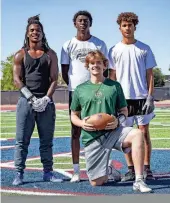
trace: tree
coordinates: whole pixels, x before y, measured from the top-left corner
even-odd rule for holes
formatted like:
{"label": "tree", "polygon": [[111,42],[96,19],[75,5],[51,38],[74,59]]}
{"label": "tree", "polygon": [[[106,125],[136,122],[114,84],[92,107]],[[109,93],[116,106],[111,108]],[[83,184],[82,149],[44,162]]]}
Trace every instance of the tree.
{"label": "tree", "polygon": [[8,57],[7,58],[5,61],[1,61],[1,63],[2,77],[1,82],[1,90],[14,90],[18,89],[14,86],[13,81],[13,62],[14,56],[13,54]]}
{"label": "tree", "polygon": [[162,72],[160,68],[156,67],[158,68],[154,68],[153,70],[154,74],[154,86],[156,87],[160,87],[164,86],[165,82],[165,77]]}
{"label": "tree", "polygon": [[66,86],[66,84],[63,79],[62,76],[61,72],[59,72],[58,77],[58,86]]}
{"label": "tree", "polygon": [[[5,61],[1,61],[1,69],[2,73],[1,86],[1,90],[5,90],[7,91],[12,90],[16,90],[18,89],[14,86],[13,81],[13,64],[14,54],[10,55]],[[58,86],[66,86],[66,85],[62,77],[61,71],[60,73],[59,71],[58,80]]]}

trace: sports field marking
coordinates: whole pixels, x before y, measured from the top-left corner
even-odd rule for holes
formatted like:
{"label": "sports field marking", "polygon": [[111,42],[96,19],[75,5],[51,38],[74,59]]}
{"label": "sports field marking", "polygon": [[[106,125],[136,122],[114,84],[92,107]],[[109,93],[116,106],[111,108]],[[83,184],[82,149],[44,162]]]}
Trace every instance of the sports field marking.
{"label": "sports field marking", "polygon": [[150,122],[150,125],[166,125],[164,126],[168,125],[169,126],[170,125],[170,121],[168,120],[164,120],[160,119],[155,121]]}
{"label": "sports field marking", "polygon": [[[67,125],[55,125],[55,127],[71,127],[71,125],[69,124],[65,124]],[[15,126],[1,126],[1,128],[5,129],[8,128],[6,129],[11,128],[16,128],[16,124]],[[35,129],[37,129],[36,126]]]}
{"label": "sports field marking", "polygon": [[[44,192],[26,191],[21,190],[17,189],[19,190],[15,190],[9,189],[10,190],[6,189],[0,189],[0,192],[9,193],[16,194],[25,195],[29,195],[44,196],[75,196],[72,194],[63,193],[65,194],[59,193],[48,193],[50,192],[46,193]],[[34,187],[33,191],[35,189]],[[76,194],[75,195],[76,197]]]}
{"label": "sports field marking", "polygon": [[[1,129],[16,128],[16,125],[11,125],[13,126],[8,125],[10,126],[1,126]],[[64,125],[59,124],[58,126],[58,124],[54,126],[57,127],[71,127],[71,123],[70,125],[69,123]],[[150,127],[149,129],[161,129],[163,128],[158,128],[155,126],[154,128]],[[36,125],[35,128],[36,129],[37,129]],[[151,124],[153,124],[152,122]]]}
{"label": "sports field marking", "polygon": [[[55,131],[55,134],[60,133],[70,133],[70,131],[64,131],[60,130],[62,131]],[[8,132],[10,133],[1,133],[1,135],[7,135],[5,134],[15,135],[17,133],[13,132]],[[34,134],[38,134],[39,133],[34,131],[33,135]]]}
{"label": "sports field marking", "polygon": [[[73,175],[68,172],[67,171],[71,170],[69,169],[55,169],[55,168],[52,170],[63,175],[69,178],[73,177],[71,176]],[[0,163],[0,167],[3,168],[10,168],[14,169],[15,168],[14,164],[12,165],[8,163]],[[36,167],[28,167],[30,168],[26,168],[26,170],[30,170],[43,171],[43,167],[38,167],[40,168]]]}
{"label": "sports field marking", "polygon": [[151,138],[151,140],[170,140],[170,138]]}
{"label": "sports field marking", "polygon": [[[151,140],[169,140],[170,138],[165,138],[167,137],[163,138],[151,138]],[[12,138],[6,138],[8,139],[4,138],[0,138],[1,141],[14,140],[13,136]],[[66,137],[66,138],[71,136],[57,136],[57,137],[54,138],[65,138]],[[33,138],[36,139],[40,139],[37,137],[31,137],[31,139]],[[4,134],[16,134],[14,133],[3,133]],[[61,132],[63,132],[62,130]],[[0,147],[0,149],[1,149],[1,148]],[[1,133],[1,134],[2,134],[2,133]]]}
{"label": "sports field marking", "polygon": [[0,150],[13,148],[16,146],[12,145],[14,146],[0,146]]}
{"label": "sports field marking", "polygon": [[[62,162],[60,163],[53,163],[53,165],[69,165],[70,164],[71,166],[72,162]],[[27,163],[26,166],[42,166],[42,163],[33,163],[35,164],[31,163]],[[83,163],[83,164],[87,162],[79,162],[80,164]]]}
{"label": "sports field marking", "polygon": [[[0,141],[6,141],[11,140],[15,140],[15,138],[13,137],[9,138],[0,138]],[[67,138],[71,136],[69,135],[67,136],[65,135],[61,136],[54,137],[56,138]],[[36,137],[32,136],[31,139],[39,139],[39,137]]]}
{"label": "sports field marking", "polygon": [[[15,118],[11,118],[7,117],[6,119],[3,119],[3,121],[15,121],[17,119]],[[62,120],[68,120],[69,118],[70,117],[66,118],[68,117],[63,118],[60,117],[56,118],[56,119],[57,123],[59,121],[57,119]],[[3,118],[4,118],[4,117],[3,116]]]}

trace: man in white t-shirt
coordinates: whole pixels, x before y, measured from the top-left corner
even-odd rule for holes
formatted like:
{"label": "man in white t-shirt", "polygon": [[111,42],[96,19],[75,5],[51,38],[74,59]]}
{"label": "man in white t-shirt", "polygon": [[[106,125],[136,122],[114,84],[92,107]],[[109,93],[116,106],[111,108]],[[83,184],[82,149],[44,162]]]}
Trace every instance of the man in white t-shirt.
{"label": "man in white t-shirt", "polygon": [[[151,142],[149,134],[149,123],[154,117],[154,98],[153,100],[154,83],[153,68],[157,65],[153,54],[149,46],[139,41],[134,38],[134,33],[136,29],[136,25],[138,24],[138,16],[135,14],[130,12],[126,12],[119,15],[117,21],[118,25],[123,37],[122,41],[118,43],[109,50],[109,58],[111,67],[110,76],[111,79],[119,81],[122,86],[128,106],[128,110],[129,112],[128,117],[124,125],[129,126],[133,126],[134,121],[138,127],[138,128],[142,130],[144,137],[145,148],[144,167],[144,179],[154,179],[152,172],[150,168],[151,146]],[[125,156],[129,170],[122,179],[122,181],[127,181],[135,179],[134,165],[133,164],[131,153],[130,153]]]}
{"label": "man in white t-shirt", "polygon": [[[68,86],[69,94],[69,113],[70,111],[70,107],[73,93],[76,87],[80,84],[90,79],[89,71],[85,67],[85,58],[87,54],[91,51],[96,50],[100,50],[108,58],[108,51],[105,43],[101,40],[95,37],[90,34],[90,28],[92,25],[92,17],[90,13],[86,11],[79,11],[74,15],[73,20],[74,25],[77,30],[77,35],[70,40],[65,42],[62,48],[61,54],[61,58],[62,76],[64,80]],[[72,133],[71,149],[72,147],[72,154],[74,173],[71,182],[79,182],[80,180],[79,158],[80,144],[79,138],[80,138],[81,129],[78,127],[72,124],[71,135]]]}

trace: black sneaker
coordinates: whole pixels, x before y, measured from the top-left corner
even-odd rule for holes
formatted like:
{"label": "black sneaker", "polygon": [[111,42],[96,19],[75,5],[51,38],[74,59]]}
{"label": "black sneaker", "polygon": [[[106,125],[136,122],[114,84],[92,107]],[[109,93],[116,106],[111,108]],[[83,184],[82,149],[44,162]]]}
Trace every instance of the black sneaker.
{"label": "black sneaker", "polygon": [[144,175],[144,180],[155,180],[155,176],[154,178],[152,171],[150,169],[146,169],[145,171],[144,169],[143,177]]}
{"label": "black sneaker", "polygon": [[51,171],[47,172],[44,172],[43,176],[43,180],[47,182],[63,182],[63,180],[61,179],[59,179],[56,177],[55,176]]}
{"label": "black sneaker", "polygon": [[23,183],[23,173],[17,172],[14,180],[12,184],[12,185],[16,186],[24,184]]}
{"label": "black sneaker", "polygon": [[132,181],[136,180],[135,179],[135,172],[131,171],[129,171],[121,178],[121,182]]}

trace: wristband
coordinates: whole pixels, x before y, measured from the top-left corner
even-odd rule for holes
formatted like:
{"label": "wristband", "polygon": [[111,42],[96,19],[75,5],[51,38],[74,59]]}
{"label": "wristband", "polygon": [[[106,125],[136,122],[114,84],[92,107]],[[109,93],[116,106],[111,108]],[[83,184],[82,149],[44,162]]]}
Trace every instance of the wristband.
{"label": "wristband", "polygon": [[20,90],[20,91],[24,96],[27,100],[32,100],[32,101],[36,100],[36,98],[26,86],[23,86]]}
{"label": "wristband", "polygon": [[148,95],[147,100],[154,101],[154,97],[152,95]]}
{"label": "wristband", "polygon": [[123,114],[119,114],[118,118],[117,116],[118,122],[118,126],[119,126],[126,120],[126,116]]}

